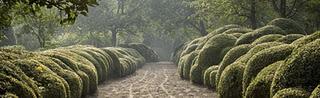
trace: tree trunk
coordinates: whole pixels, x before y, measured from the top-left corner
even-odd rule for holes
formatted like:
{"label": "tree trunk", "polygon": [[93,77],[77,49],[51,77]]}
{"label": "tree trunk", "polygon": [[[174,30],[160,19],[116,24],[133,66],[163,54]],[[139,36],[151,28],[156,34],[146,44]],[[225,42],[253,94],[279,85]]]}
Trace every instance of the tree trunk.
{"label": "tree trunk", "polygon": [[2,34],[7,38],[4,38],[4,39],[0,41],[0,46],[1,46],[16,45],[17,44],[16,37],[14,33],[13,27],[11,26],[5,26],[0,28],[0,33],[4,33]]}
{"label": "tree trunk", "polygon": [[117,31],[115,30],[110,31],[112,32],[112,38],[111,43],[112,41],[112,46],[115,46],[113,47],[117,46]]}
{"label": "tree trunk", "polygon": [[201,36],[206,36],[208,33],[206,30],[205,24],[203,20],[200,20],[199,28],[200,27],[199,29],[201,34]]}
{"label": "tree trunk", "polygon": [[280,3],[280,10],[279,8],[280,12],[280,16],[284,18],[286,18],[287,17],[286,12],[287,14],[286,10],[287,6],[286,8],[287,4],[286,6],[286,0],[281,0]]}
{"label": "tree trunk", "polygon": [[257,27],[257,23],[256,12],[256,5],[257,1],[255,0],[251,0],[251,3],[250,16],[251,28],[254,29],[258,28]]}

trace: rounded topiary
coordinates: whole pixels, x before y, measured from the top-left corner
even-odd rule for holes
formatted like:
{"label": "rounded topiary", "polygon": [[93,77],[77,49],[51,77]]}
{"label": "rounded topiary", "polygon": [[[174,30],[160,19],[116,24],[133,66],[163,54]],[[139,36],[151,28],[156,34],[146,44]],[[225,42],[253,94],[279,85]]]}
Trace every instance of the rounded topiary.
{"label": "rounded topiary", "polygon": [[233,24],[229,24],[231,25],[226,25],[219,28],[218,28],[212,32],[207,35],[209,36],[214,36],[222,33],[230,29],[237,28],[243,28],[241,26]]}
{"label": "rounded topiary", "polygon": [[244,33],[234,33],[230,34],[237,38],[241,37],[243,34]]}
{"label": "rounded topiary", "polygon": [[120,75],[120,71],[119,73],[120,69],[120,63],[119,59],[116,54],[106,48],[104,48],[103,51],[104,51],[111,57],[113,65],[112,63],[111,67],[112,66],[111,68],[113,68],[109,71],[111,71],[110,77],[119,77]]}
{"label": "rounded topiary", "polygon": [[88,53],[96,60],[97,60],[102,69],[102,73],[100,74],[102,74],[102,78],[100,82],[99,80],[99,83],[104,81],[109,77],[107,77],[109,72],[109,68],[110,68],[107,61],[108,61],[107,58],[106,58],[102,55],[96,52],[89,50],[82,50]]}
{"label": "rounded topiary", "polygon": [[147,62],[157,62],[159,61],[159,57],[157,53],[152,49],[146,45],[141,43],[132,43],[128,44],[120,45],[122,47],[128,48],[132,48],[136,50],[145,58]]}
{"label": "rounded topiary", "polygon": [[2,93],[11,93],[18,96],[22,98],[37,98],[37,97],[33,90],[28,86],[22,82],[14,78],[15,77],[8,76],[2,73],[0,73],[0,89]]}
{"label": "rounded topiary", "polygon": [[216,70],[212,71],[211,72],[209,76],[209,79],[210,87],[215,88],[216,88],[217,84],[216,86],[217,82],[216,84],[217,80],[216,82],[216,76],[218,71],[218,67]]}
{"label": "rounded topiary", "polygon": [[281,38],[284,37],[283,35],[279,34],[268,34],[270,35],[265,35],[257,39],[253,42],[251,43],[254,45],[260,44],[263,43],[276,41]]}
{"label": "rounded topiary", "polygon": [[268,25],[274,25],[279,27],[285,31],[285,32],[293,34],[306,34],[306,33],[302,26],[300,25],[295,21],[291,19],[282,18],[279,18],[275,19],[269,22]]}
{"label": "rounded topiary", "polygon": [[294,41],[304,36],[305,35],[299,34],[291,34],[287,35],[283,37],[276,40],[278,42],[282,42],[288,44],[290,44]]}
{"label": "rounded topiary", "polygon": [[215,74],[217,74],[216,76],[216,80],[215,80],[217,84],[218,84],[220,77],[220,76],[222,72],[226,67],[232,63],[237,59],[248,52],[253,46],[249,44],[243,44],[245,45],[240,45],[235,47],[228,51],[226,55],[224,57],[222,61],[220,62],[218,72]]}
{"label": "rounded topiary", "polygon": [[284,32],[281,28],[274,26],[266,26],[261,28],[260,28],[248,33],[244,34],[240,37],[238,39],[236,43],[236,45],[246,44],[250,44],[257,39],[265,35],[272,34],[280,34],[284,35],[288,34]]}
{"label": "rounded topiary", "polygon": [[222,59],[224,57],[220,57],[220,54],[225,47],[228,47],[233,46],[236,40],[236,39],[234,36],[226,34],[220,34],[218,35],[213,37],[208,40],[208,41],[200,52],[199,55],[197,62],[192,67],[190,73],[191,78],[190,76],[192,82],[197,83],[203,83],[203,79],[200,77],[203,77],[203,74],[205,70],[206,69],[212,65],[218,65]]}
{"label": "rounded topiary", "polygon": [[270,65],[269,65],[260,71],[256,77],[250,84],[247,88],[245,92],[244,98],[270,98],[270,89],[273,77],[274,77],[275,72],[280,65],[284,63],[284,61],[279,61],[274,63]]}
{"label": "rounded topiary", "polygon": [[61,80],[54,72],[53,73],[50,69],[38,62],[33,60],[15,60],[14,63],[17,66],[28,76],[38,82],[35,84],[37,84],[40,90],[41,94],[44,98],[54,98],[59,97],[63,98],[67,97],[67,93],[66,88],[63,81],[65,80]]}
{"label": "rounded topiary", "polygon": [[240,33],[243,34],[249,32],[253,31],[251,30],[253,29],[245,28],[233,28],[229,29],[223,32],[223,33],[228,34]]}
{"label": "rounded topiary", "polygon": [[224,71],[223,71],[221,75],[220,80],[217,86],[218,97],[221,98],[242,98],[242,86],[241,88],[242,82],[242,74],[244,70],[244,64],[242,63],[236,62],[238,63],[234,63],[226,67]]}
{"label": "rounded topiary", "polygon": [[243,85],[244,93],[242,94],[245,94],[245,91],[247,87],[256,76],[262,69],[275,62],[280,61],[285,59],[291,54],[294,47],[293,45],[284,44],[284,45],[275,46],[267,49],[265,49],[259,52],[252,56],[248,62],[247,61],[246,66],[243,75]]}
{"label": "rounded topiary", "polygon": [[309,92],[301,88],[287,88],[283,89],[277,92],[272,98],[309,98],[310,94]]}
{"label": "rounded topiary", "polygon": [[320,98],[320,85],[318,85],[312,92],[310,98]]}
{"label": "rounded topiary", "polygon": [[297,46],[298,47],[304,46],[304,45],[313,41],[320,38],[320,31],[319,31],[317,32],[316,32],[310,35],[305,36],[296,40],[293,42],[291,43]]}
{"label": "rounded topiary", "polygon": [[276,72],[276,73],[272,82],[271,89],[271,95],[273,95],[280,90],[285,88],[296,87],[300,87],[310,92],[319,84],[320,80],[320,72],[319,74],[320,68],[320,46],[320,40],[318,39],[302,47],[296,48],[288,58],[282,66],[280,66]]}
{"label": "rounded topiary", "polygon": [[210,67],[205,70],[203,79],[204,81],[203,82],[205,83],[202,83],[206,86],[211,87],[210,80],[210,78],[211,80],[210,75],[212,71],[217,71],[218,67],[217,65],[214,65]]}
{"label": "rounded topiary", "polygon": [[1,98],[20,98],[16,95],[8,92],[3,95],[0,95]]}

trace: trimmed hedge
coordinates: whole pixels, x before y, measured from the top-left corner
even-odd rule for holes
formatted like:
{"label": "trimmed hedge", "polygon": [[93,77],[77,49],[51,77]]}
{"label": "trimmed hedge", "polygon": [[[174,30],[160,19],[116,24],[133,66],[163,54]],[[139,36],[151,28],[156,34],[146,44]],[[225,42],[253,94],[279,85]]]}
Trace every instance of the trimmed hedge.
{"label": "trimmed hedge", "polygon": [[158,62],[159,60],[159,56],[156,52],[146,45],[141,43],[131,43],[127,44],[123,44],[118,46],[126,48],[131,48],[137,50],[146,60],[146,62]]}
{"label": "trimmed hedge", "polygon": [[276,41],[281,38],[284,37],[283,35],[279,34],[268,34],[270,35],[266,35],[261,37],[257,39],[253,42],[251,43],[254,45],[260,44],[263,43]]}
{"label": "trimmed hedge", "polygon": [[293,34],[306,34],[305,30],[303,29],[301,25],[300,25],[295,21],[291,19],[282,18],[278,18],[276,19],[275,19],[268,23],[268,25],[272,25],[277,26],[284,30],[285,32]]}
{"label": "trimmed hedge", "polygon": [[309,92],[301,88],[287,88],[283,89],[277,92],[272,98],[309,98],[310,94]]}
{"label": "trimmed hedge", "polygon": [[290,44],[296,40],[304,36],[305,35],[299,34],[291,34],[287,35],[281,38],[277,39],[277,42],[282,42],[288,44]]}

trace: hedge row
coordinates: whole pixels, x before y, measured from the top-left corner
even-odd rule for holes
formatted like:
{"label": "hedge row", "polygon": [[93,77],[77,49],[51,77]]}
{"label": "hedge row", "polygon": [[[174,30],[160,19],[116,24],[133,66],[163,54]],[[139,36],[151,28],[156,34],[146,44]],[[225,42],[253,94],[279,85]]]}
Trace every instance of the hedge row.
{"label": "hedge row", "polygon": [[[220,98],[303,98],[318,98],[320,95],[320,83],[320,32],[316,32],[310,35],[302,35],[306,33],[299,24],[292,20],[280,18],[272,21],[266,26],[251,31],[240,26],[230,25],[220,28],[205,36],[186,43],[177,50],[174,55],[174,61],[178,66],[179,75],[184,79],[190,79],[190,81],[194,83],[203,84],[208,87],[216,89],[217,93]],[[238,32],[233,32],[236,30],[243,30]],[[245,33],[242,31],[249,31]]]}
{"label": "hedge row", "polygon": [[97,48],[90,46],[84,46],[78,45],[76,46],[62,47],[60,48],[35,52],[30,52],[23,49],[23,47],[16,46],[4,47],[0,48],[0,97],[9,98],[80,98],[90,94],[96,93],[98,84],[111,79],[125,76],[134,73],[136,69],[140,68],[146,61],[144,57],[136,50],[131,48],[117,48],[113,47],[101,48]]}

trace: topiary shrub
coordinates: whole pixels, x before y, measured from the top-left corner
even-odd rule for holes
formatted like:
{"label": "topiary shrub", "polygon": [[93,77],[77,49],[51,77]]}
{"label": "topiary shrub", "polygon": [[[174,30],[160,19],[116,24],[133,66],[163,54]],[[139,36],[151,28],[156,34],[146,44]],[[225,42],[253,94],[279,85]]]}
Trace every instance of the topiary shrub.
{"label": "topiary shrub", "polygon": [[241,37],[243,34],[244,33],[234,33],[230,34],[237,38]]}
{"label": "topiary shrub", "polygon": [[237,60],[235,59],[237,59],[248,52],[253,46],[249,44],[243,44],[245,45],[240,45],[233,48],[227,52],[227,53],[224,57],[222,61],[220,62],[218,70],[215,77],[216,77],[215,82],[216,80],[217,85],[220,79],[220,76],[223,70],[229,65],[235,61]]}
{"label": "topiary shrub", "polygon": [[210,85],[210,81],[211,77],[210,78],[211,72],[216,71],[218,70],[218,66],[216,65],[214,65],[210,67],[205,70],[203,80],[204,80],[203,83],[204,85],[210,88],[212,88],[211,83]]}
{"label": "topiary shrub", "polygon": [[223,33],[228,34],[241,33],[242,34],[253,31],[252,29],[246,28],[233,28],[229,29],[223,32]]}
{"label": "topiary shrub", "polygon": [[215,88],[216,88],[217,84],[216,86],[217,82],[216,79],[215,81],[218,70],[218,67],[217,69],[211,72],[209,76],[209,79],[210,87]]}
{"label": "topiary shrub", "polygon": [[1,92],[6,93],[11,93],[20,97],[25,98],[37,98],[37,97],[33,90],[28,86],[22,82],[14,78],[15,77],[8,76],[2,73],[0,73],[0,88]]}
{"label": "topiary shrub", "polygon": [[263,43],[276,41],[281,38],[284,37],[283,35],[279,34],[268,34],[270,35],[265,35],[257,39],[253,42],[251,43],[254,45],[260,44]]}
{"label": "topiary shrub", "polygon": [[242,86],[241,88],[242,82],[242,74],[244,70],[244,64],[242,63],[237,63],[239,62],[235,63],[234,63],[226,67],[224,71],[223,71],[221,75],[220,80],[217,86],[218,97],[221,98],[242,98]]}
{"label": "topiary shrub", "polygon": [[287,43],[285,44],[290,44],[294,41],[304,36],[305,35],[299,34],[291,34],[287,35],[283,37],[276,40],[278,42]]}
{"label": "topiary shrub", "polygon": [[128,48],[132,48],[136,50],[145,58],[147,62],[157,62],[159,61],[159,57],[157,53],[152,49],[144,44],[140,43],[132,43],[128,44],[118,45],[121,47]]}
{"label": "topiary shrub", "polygon": [[275,62],[280,61],[285,59],[291,54],[294,47],[293,45],[284,44],[284,45],[275,46],[267,49],[265,49],[259,52],[252,56],[248,62],[247,61],[246,66],[243,75],[243,92],[244,90],[243,94],[245,94],[245,90],[247,90],[247,87],[256,76],[262,69]]}
{"label": "topiary shrub", "polygon": [[316,40],[306,45],[305,46],[294,49],[294,50],[290,56],[285,60],[285,63],[280,66],[276,72],[276,73],[272,82],[271,89],[271,95],[273,95],[277,92],[282,89],[294,87],[299,87],[304,89],[308,92],[312,92],[313,89],[319,84],[320,80],[320,74],[318,73],[320,70],[320,60],[319,62],[320,56],[320,49],[319,44],[320,46],[320,40]]}
{"label": "topiary shrub", "polygon": [[109,48],[103,48],[103,52],[104,50],[111,58],[112,59],[112,63],[111,68],[113,68],[109,71],[111,71],[110,77],[120,77],[120,71],[119,73],[120,67],[120,62],[116,54],[109,50],[107,49]]}
{"label": "topiary shrub", "polygon": [[280,65],[284,63],[284,61],[279,61],[274,63],[270,65],[269,65],[261,70],[256,77],[250,84],[247,88],[245,93],[244,98],[270,98],[270,89],[273,77],[275,72]]}
{"label": "topiary shrub", "polygon": [[55,97],[63,98],[67,97],[67,93],[66,88],[62,79],[61,79],[53,72],[50,69],[38,62],[33,60],[15,60],[14,63],[17,66],[28,76],[31,78],[33,78],[33,80],[37,82],[38,83],[36,83],[40,90],[41,94],[44,98],[57,98]]}
{"label": "topiary shrub", "polygon": [[297,47],[301,47],[307,44],[308,43],[309,43],[315,40],[320,38],[320,31],[319,31],[317,32],[316,32],[310,35],[305,36],[296,40],[293,42],[291,43],[293,44],[297,46]]}
{"label": "topiary shrub", "polygon": [[308,98],[320,98],[320,85],[318,85],[312,92],[310,97]]}
{"label": "topiary shrub", "polygon": [[284,30],[285,32],[295,34],[306,34],[306,33],[302,26],[300,25],[295,21],[291,19],[282,18],[279,18],[275,19],[269,22],[268,25],[272,25],[277,26]]}
{"label": "topiary shrub", "polygon": [[218,28],[212,32],[211,32],[206,36],[212,37],[216,35],[221,34],[226,31],[230,29],[237,28],[243,28],[241,26],[233,24],[229,24],[231,25],[226,25],[219,28]]}
{"label": "topiary shrub", "polygon": [[236,43],[236,45],[246,44],[250,44],[255,40],[265,35],[272,34],[280,34],[284,35],[288,34],[284,32],[281,28],[274,26],[266,26],[261,28],[260,28],[248,33],[244,34],[240,37],[238,39]]}
{"label": "topiary shrub", "polygon": [[206,69],[212,65],[217,65],[222,60],[223,56],[220,55],[220,54],[225,47],[228,47],[233,46],[236,39],[234,36],[226,34],[220,34],[218,35],[213,37],[208,40],[208,41],[200,52],[199,55],[197,62],[194,63],[196,64],[191,67],[190,75],[190,78],[193,83],[197,83],[202,84],[203,82],[203,77],[202,79],[205,69]]}
{"label": "topiary shrub", "polygon": [[301,88],[287,88],[283,89],[277,92],[272,98],[309,98],[310,94],[309,92]]}
{"label": "topiary shrub", "polygon": [[16,95],[11,93],[6,92],[8,93],[3,94],[5,95],[0,95],[0,97],[5,98],[20,98]]}

